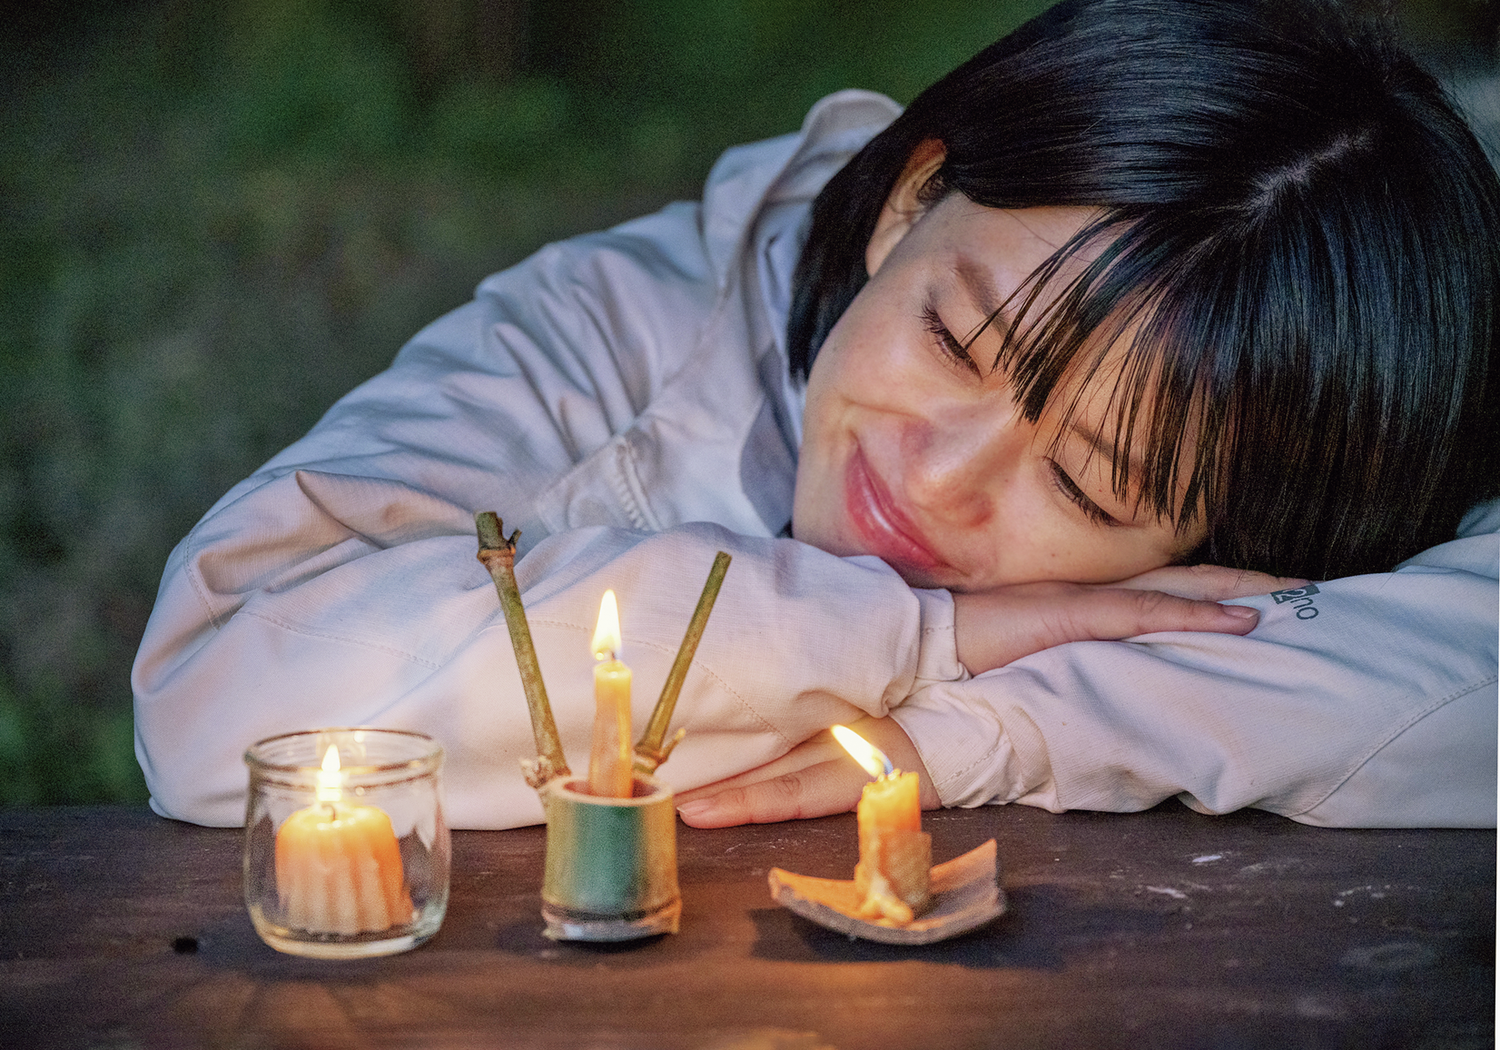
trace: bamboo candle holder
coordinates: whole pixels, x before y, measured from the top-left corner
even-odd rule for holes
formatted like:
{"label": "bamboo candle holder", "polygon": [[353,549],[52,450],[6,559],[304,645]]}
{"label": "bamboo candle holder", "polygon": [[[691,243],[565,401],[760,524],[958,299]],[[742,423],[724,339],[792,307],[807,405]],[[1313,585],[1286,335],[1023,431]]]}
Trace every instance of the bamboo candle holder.
{"label": "bamboo candle holder", "polygon": [[676,854],[676,812],[672,790],[651,776],[681,739],[684,731],[663,742],[680,690],[731,560],[727,552],[718,553],[656,707],[635,750],[631,797],[594,795],[586,778],[574,777],[568,770],[513,572],[517,532],[504,539],[502,521],[491,511],[475,516],[480,558],[493,578],[516,654],[538,749],[537,759],[523,762],[528,782],[539,792],[546,816],[547,839],[542,908],[546,937],[559,940],[621,941],[678,931],[681,911]]}

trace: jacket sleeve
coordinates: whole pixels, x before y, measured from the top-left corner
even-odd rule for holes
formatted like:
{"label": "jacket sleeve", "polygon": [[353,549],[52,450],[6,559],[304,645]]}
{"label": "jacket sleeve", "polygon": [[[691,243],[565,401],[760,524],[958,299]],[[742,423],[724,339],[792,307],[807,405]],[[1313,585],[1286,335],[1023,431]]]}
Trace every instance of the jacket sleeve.
{"label": "jacket sleeve", "polygon": [[[327,726],[370,724],[426,731],[444,745],[447,806],[455,827],[505,827],[541,820],[541,809],[517,764],[536,751],[511,645],[491,580],[477,560],[470,511],[384,480],[303,471],[276,478],[243,495],[199,526],[174,552],[135,674],[138,753],[158,812],[216,826],[242,822],[246,774],[240,757],[251,742],[276,733]],[[593,715],[591,637],[602,591],[613,587],[620,601],[625,658],[634,671],[637,737],[669,669],[716,550],[728,550],[734,559],[672,721],[689,733],[661,774],[682,789],[766,762],[832,722],[883,712],[914,687],[920,625],[920,601],[891,571],[872,559],[841,560],[794,541],[741,537],[711,525],[687,525],[656,535],[604,528],[576,529],[541,542],[517,566],[530,626],[567,755],[577,770],[586,766]],[[846,617],[849,602],[886,611],[828,645],[826,626]]]}
{"label": "jacket sleeve", "polygon": [[1050,809],[1140,810],[1175,795],[1200,811],[1221,813],[1252,805],[1308,823],[1337,826],[1495,826],[1496,816],[1497,607],[1497,507],[1483,508],[1462,538],[1430,550],[1388,574],[1349,578],[1237,602],[1259,608],[1263,618],[1251,635],[1157,634],[1121,642],[1074,643],[1047,650],[971,680],[926,685],[893,714],[912,737],[948,806],[1017,801]]}

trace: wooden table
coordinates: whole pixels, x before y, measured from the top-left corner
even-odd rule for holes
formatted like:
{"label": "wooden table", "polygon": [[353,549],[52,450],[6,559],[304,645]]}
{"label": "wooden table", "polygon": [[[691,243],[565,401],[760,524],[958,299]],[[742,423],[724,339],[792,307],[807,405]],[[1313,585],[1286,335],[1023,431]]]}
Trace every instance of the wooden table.
{"label": "wooden table", "polygon": [[551,942],[542,937],[538,898],[544,853],[543,829],[455,833],[451,904],[441,933],[408,955],[353,962],[323,962],[280,955],[258,941],[241,901],[240,832],[184,826],[133,808],[0,809],[0,1047],[152,1047],[400,1047],[641,1048],[645,1050],[953,1050],[966,1047],[1421,1047],[1477,1047],[1494,1045],[1496,839],[1493,831],[1340,831],[1309,828],[1261,813],[1205,818],[1172,803],[1139,815],[1050,814],[1013,806],[927,815],[939,861],[996,838],[1011,912],[982,931],[922,949],[849,941],[773,905],[765,884],[769,867],[848,878],[857,852],[853,816],[710,832],[679,828],[684,920],[681,933],[615,947]]}

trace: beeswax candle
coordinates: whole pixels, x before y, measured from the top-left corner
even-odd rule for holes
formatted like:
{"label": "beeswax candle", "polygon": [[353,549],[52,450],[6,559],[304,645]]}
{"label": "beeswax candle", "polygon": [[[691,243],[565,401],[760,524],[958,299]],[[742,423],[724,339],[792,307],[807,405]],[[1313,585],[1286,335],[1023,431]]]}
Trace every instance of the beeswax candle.
{"label": "beeswax candle", "polygon": [[317,802],[292,814],[277,831],[275,853],[276,882],[283,915],[288,926],[313,932],[345,935],[381,931],[413,920],[413,907],[404,879],[400,850],[389,816],[377,806],[346,804],[337,748],[329,746],[317,779]]}
{"label": "beeswax candle", "polygon": [[870,918],[881,917],[897,922],[908,922],[928,903],[931,860],[931,836],[921,831],[920,786],[917,773],[896,771],[883,753],[847,727],[834,726],[834,735],[875,780],[864,787],[857,811],[860,859],[855,870],[855,888],[864,901],[863,910]]}
{"label": "beeswax candle", "polygon": [[597,663],[594,674],[596,709],[589,768],[589,791],[596,796],[627,798],[633,795],[633,754],[630,742],[631,720],[631,669],[616,657],[622,643],[616,599],[613,590],[605,590],[592,646]]}

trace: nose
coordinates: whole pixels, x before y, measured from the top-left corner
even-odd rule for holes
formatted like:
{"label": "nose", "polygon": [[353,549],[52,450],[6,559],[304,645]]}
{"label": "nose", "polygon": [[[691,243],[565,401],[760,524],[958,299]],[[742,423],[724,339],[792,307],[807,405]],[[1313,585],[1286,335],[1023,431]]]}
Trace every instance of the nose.
{"label": "nose", "polygon": [[1031,438],[1030,428],[1012,404],[989,404],[937,411],[909,421],[902,435],[905,494],[912,504],[933,518],[958,527],[980,527],[991,519],[1007,485],[1015,476]]}

